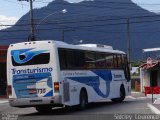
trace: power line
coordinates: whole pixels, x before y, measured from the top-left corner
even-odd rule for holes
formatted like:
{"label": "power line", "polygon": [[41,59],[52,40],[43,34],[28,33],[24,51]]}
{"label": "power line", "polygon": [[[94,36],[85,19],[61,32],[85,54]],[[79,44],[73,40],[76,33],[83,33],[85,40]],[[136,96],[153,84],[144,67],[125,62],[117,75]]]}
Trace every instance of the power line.
{"label": "power line", "polygon": [[20,1],[26,1],[30,3],[30,21],[31,27],[30,25],[31,29],[31,41],[35,41],[35,29],[33,15],[33,0],[17,0]]}
{"label": "power line", "polygon": [[[144,18],[144,17],[160,17],[160,15],[145,15],[143,14],[143,16],[131,16],[131,17],[129,17],[131,19],[131,18]],[[114,16],[114,18],[110,18],[110,19],[123,19],[123,18],[127,18],[125,16]],[[112,17],[112,16],[96,16],[96,17],[94,17],[94,18],[104,18],[104,17]],[[20,22],[20,21],[29,21],[30,19],[19,19],[18,21]],[[17,21],[17,20],[5,20],[5,21],[4,20],[0,20],[0,22],[6,22],[6,21]],[[37,18],[33,20],[36,20],[36,21],[41,20],[42,18]],[[78,16],[78,15],[81,15],[81,14],[76,14],[76,13],[73,13]],[[90,18],[93,19],[93,17],[87,17],[87,18]],[[137,15],[137,14],[132,14],[132,15]],[[83,16],[84,19],[87,19]],[[66,17],[70,17],[70,16],[66,16]],[[83,13],[82,15],[84,15]],[[86,15],[88,15],[87,13]],[[71,15],[72,16],[72,15]],[[63,17],[64,18],[64,17]],[[72,19],[73,20],[73,19]],[[75,19],[76,20],[76,19]],[[58,21],[59,21],[59,20]]]}
{"label": "power line", "polygon": [[[20,5],[19,3],[13,1],[7,0],[2,0],[8,2],[15,4],[19,4]],[[30,5],[24,4],[22,5],[28,6]]]}
{"label": "power line", "polygon": [[[118,34],[122,33],[123,34],[127,32],[125,31],[113,31],[107,32],[95,30],[91,30],[82,28],[78,28],[85,31],[97,32],[95,33],[99,32],[97,33],[111,34],[111,33],[114,34]],[[157,31],[131,31],[131,33],[136,34],[142,34],[155,33],[159,33],[160,31],[160,30],[155,30]],[[40,29],[41,32],[42,30],[45,31],[58,29],[60,28],[52,28],[48,29]],[[5,31],[8,32],[22,32],[22,29],[21,31]],[[23,31],[27,31],[26,32],[30,30],[23,30]],[[3,39],[3,37],[0,38]],[[61,30],[63,30],[62,28]],[[1,32],[1,31],[0,30],[0,32]],[[27,37],[28,37],[28,36],[27,35]],[[5,36],[5,38],[6,38],[6,37]],[[8,37],[7,36],[7,38],[8,38]],[[13,37],[13,39],[14,39],[14,38]],[[23,38],[22,37],[22,39],[23,39]]]}
{"label": "power line", "polygon": [[14,39],[18,40],[29,39],[24,37],[23,38],[17,37],[8,37],[10,38],[6,37],[8,38],[4,37],[6,38],[0,38],[0,41],[7,40],[11,41],[12,40],[16,40]]}
{"label": "power line", "polygon": [[[92,22],[105,21],[109,21],[120,20],[124,20],[127,18],[125,17],[118,17],[120,18],[115,18],[105,19],[107,18],[101,19],[94,19],[86,20],[72,21],[54,21],[42,23],[41,25],[45,25],[56,24],[63,24],[78,23]],[[151,19],[149,18],[157,19],[152,17],[160,17],[159,15],[152,15],[150,16],[140,16],[130,17],[128,18],[133,20],[134,19],[143,18],[147,19],[147,18]],[[22,24],[12,25],[6,24],[8,25],[2,24],[4,25],[0,25],[1,26],[26,26],[31,24]],[[160,21],[160,20],[152,20],[148,21],[141,21],[137,23],[150,22]],[[136,21],[135,22],[136,24]]]}
{"label": "power line", "polygon": [[[95,2],[100,3],[104,3],[108,4],[106,3],[112,4],[116,4],[118,7],[115,8],[110,6],[107,6],[103,4],[101,5],[103,6],[99,5],[86,5],[86,4],[82,2],[78,4],[76,3],[67,3],[57,2],[54,4],[68,5],[82,6],[85,7],[91,7],[102,8],[100,9],[104,8],[108,8],[113,9],[111,8],[117,9],[121,9],[134,10],[138,10],[135,8],[130,8],[131,7],[126,5],[130,4],[133,5],[137,3],[133,3],[121,2],[112,2],[106,1],[108,2],[104,1],[93,1],[90,3],[95,3]],[[156,5],[158,4],[148,4],[138,3],[138,5]],[[34,2],[47,3],[51,3],[49,2],[44,2],[36,1]],[[119,6],[118,4],[124,4],[124,6],[120,7]],[[124,8],[124,7],[128,7],[128,8]],[[141,9],[143,8],[138,7]],[[160,5],[159,3],[158,6],[159,5]],[[153,9],[152,11],[154,11]]]}
{"label": "power line", "polygon": [[77,15],[79,15],[78,13]]}
{"label": "power line", "polygon": [[[139,3],[141,2],[136,3],[132,2],[133,3],[129,2],[123,2],[115,1],[117,2],[105,1],[97,0],[99,1],[94,0],[96,1],[89,1],[92,2],[97,2],[106,3],[119,4],[127,4],[125,5],[132,4],[145,5],[151,5],[155,6],[160,5],[160,4],[146,3]],[[52,3],[50,2],[45,2],[42,0],[38,0],[34,2],[47,3]],[[75,4],[73,3],[68,3],[71,4]]]}
{"label": "power line", "polygon": [[[101,6],[93,5],[89,5],[78,3],[80,4],[75,3],[77,4],[73,3],[67,3],[58,2],[54,3],[56,4],[66,5],[73,6],[73,4],[77,7],[77,6],[90,7],[103,8],[112,8],[114,7],[103,6],[105,5]],[[44,1],[43,3],[45,3]]]}
{"label": "power line", "polygon": [[159,6],[160,4],[147,3],[143,3],[137,2],[138,3],[131,2],[133,3],[129,2],[123,2],[115,1],[117,2],[104,1],[98,0],[98,2],[106,3],[119,4],[125,4],[126,5],[130,4],[134,5],[132,4],[142,5],[146,5],[155,6]]}
{"label": "power line", "polygon": [[[58,24],[62,24],[73,23],[78,23],[81,22],[81,23],[85,22],[83,23],[87,22],[91,22],[104,21],[118,20],[125,20],[126,18],[126,17],[122,17],[120,18],[106,19],[94,19],[88,20],[74,21],[65,21],[59,22],[57,21]],[[130,19],[145,18],[147,18],[152,17],[154,16],[138,16],[136,17],[128,17]],[[50,24],[54,22],[44,22]],[[160,21],[160,20],[152,20],[155,21]],[[159,15],[158,17],[160,17]],[[154,18],[154,19],[155,19],[156,18]],[[142,20],[142,22],[143,22],[143,21]]]}
{"label": "power line", "polygon": [[[106,3],[118,3],[118,4],[122,4],[121,2],[106,2]],[[71,3],[67,3],[67,5],[72,5]],[[98,2],[104,2],[104,1],[98,1]],[[64,3],[58,3],[58,4],[64,4]],[[85,6],[84,4],[80,4],[81,5]],[[91,6],[91,7],[96,7],[96,6]],[[79,5],[79,4],[76,4],[76,6]],[[98,6],[98,8],[100,7],[101,8],[101,6]],[[132,3],[129,3],[129,4],[132,4]],[[117,9],[117,8],[114,8],[114,9]],[[124,8],[121,8],[121,9],[124,9]],[[102,6],[103,8],[104,6]],[[41,2],[41,1],[38,1]],[[126,4],[126,2],[125,3]],[[12,2],[12,1],[11,1]],[[35,2],[36,2],[36,1]],[[15,2],[14,2],[15,3]],[[48,2],[49,3],[49,2]],[[57,2],[56,2],[57,3]],[[66,4],[66,3],[65,4]],[[105,8],[106,8],[106,7]],[[110,8],[110,7],[109,7]],[[126,9],[126,8],[125,9]]]}
{"label": "power line", "polygon": [[[102,25],[92,25],[92,26],[76,26],[76,27],[69,27],[68,25],[67,28],[71,28],[71,29],[81,29],[81,28],[85,28],[86,27],[104,26],[105,24]],[[21,30],[4,30],[4,31],[0,31],[0,32],[24,32],[24,31],[29,31],[29,30],[21,29]],[[54,30],[56,29],[59,30],[64,28],[60,28],[58,27],[58,28],[47,28],[47,29],[38,29],[38,31],[42,31],[43,30],[44,31],[44,30]],[[140,31],[140,32],[134,32],[132,31],[132,33],[155,33],[155,32],[159,32],[159,31],[153,31],[151,32],[151,31],[148,32],[148,31]],[[117,31],[117,32],[108,32],[108,33],[127,33],[125,31],[123,32],[123,31],[120,31],[119,32]],[[108,24],[108,25],[120,25],[120,23],[119,24]],[[126,23],[121,23],[121,24],[126,24]],[[136,23],[140,23],[140,22],[136,22]],[[107,33],[107,32],[104,32],[104,33]],[[98,32],[97,30],[96,32]],[[101,31],[98,31],[101,32]],[[133,23],[133,22],[132,22]],[[135,22],[134,23],[135,23]],[[83,29],[84,30],[84,29]]]}

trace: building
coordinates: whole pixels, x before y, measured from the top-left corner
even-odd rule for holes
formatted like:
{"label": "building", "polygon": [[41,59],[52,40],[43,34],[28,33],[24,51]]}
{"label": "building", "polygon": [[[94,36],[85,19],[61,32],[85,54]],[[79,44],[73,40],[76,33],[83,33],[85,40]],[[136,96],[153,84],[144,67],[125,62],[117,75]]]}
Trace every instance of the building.
{"label": "building", "polygon": [[0,98],[8,97],[7,96],[7,81],[6,68],[7,54],[7,52],[8,46],[0,46]]}
{"label": "building", "polygon": [[153,93],[155,95],[160,95],[160,48],[150,48],[148,49],[143,49],[143,52],[145,56],[145,60],[144,61],[141,65],[140,67],[140,71],[141,87],[141,92],[143,92],[146,94],[144,95],[149,95]]}
{"label": "building", "polygon": [[140,92],[140,78],[139,73],[140,75],[139,71],[139,67],[132,67],[130,74],[131,72],[131,85],[132,91],[139,92]]}

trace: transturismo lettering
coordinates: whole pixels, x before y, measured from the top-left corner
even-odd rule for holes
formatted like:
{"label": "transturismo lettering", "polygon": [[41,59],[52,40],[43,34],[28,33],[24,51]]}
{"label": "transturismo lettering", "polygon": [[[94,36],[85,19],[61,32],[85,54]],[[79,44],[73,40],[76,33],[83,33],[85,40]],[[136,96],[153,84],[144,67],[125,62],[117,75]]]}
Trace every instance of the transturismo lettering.
{"label": "transturismo lettering", "polygon": [[29,69],[24,69],[18,70],[14,68],[15,69],[10,69],[12,70],[12,74],[16,75],[17,74],[28,74],[39,73],[43,73],[50,72],[54,69],[52,67],[46,68],[40,68],[38,67],[34,69],[31,69],[27,68]]}

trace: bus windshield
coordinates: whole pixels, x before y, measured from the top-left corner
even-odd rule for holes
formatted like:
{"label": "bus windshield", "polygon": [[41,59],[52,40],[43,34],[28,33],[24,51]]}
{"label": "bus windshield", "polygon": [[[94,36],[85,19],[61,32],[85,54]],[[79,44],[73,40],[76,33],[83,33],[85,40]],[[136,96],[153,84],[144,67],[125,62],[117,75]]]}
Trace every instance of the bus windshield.
{"label": "bus windshield", "polygon": [[[17,66],[30,65],[46,64],[48,64],[50,60],[50,53],[42,53],[40,54],[39,54],[35,56],[32,57],[32,59],[26,60],[26,62],[21,63],[23,62],[19,62],[15,61],[18,59],[14,56],[13,57],[13,53],[11,57],[13,66]],[[29,55],[20,54],[18,57],[20,61],[22,61],[26,59],[27,59],[27,58]]]}

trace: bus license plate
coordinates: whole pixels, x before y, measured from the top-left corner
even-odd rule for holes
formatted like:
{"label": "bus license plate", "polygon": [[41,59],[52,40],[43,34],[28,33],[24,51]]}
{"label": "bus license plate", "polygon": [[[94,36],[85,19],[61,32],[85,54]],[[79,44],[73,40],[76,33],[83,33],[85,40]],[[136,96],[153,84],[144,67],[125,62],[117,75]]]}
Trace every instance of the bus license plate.
{"label": "bus license plate", "polygon": [[44,89],[37,89],[37,94],[44,94],[46,91],[46,89],[42,88]]}
{"label": "bus license plate", "polygon": [[46,89],[42,88],[44,89],[31,89],[29,90],[29,94],[44,94],[46,91]]}

